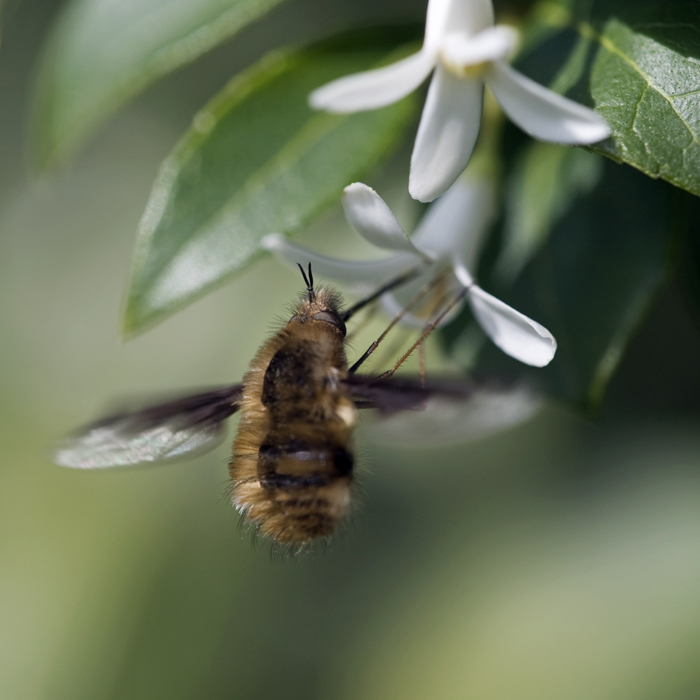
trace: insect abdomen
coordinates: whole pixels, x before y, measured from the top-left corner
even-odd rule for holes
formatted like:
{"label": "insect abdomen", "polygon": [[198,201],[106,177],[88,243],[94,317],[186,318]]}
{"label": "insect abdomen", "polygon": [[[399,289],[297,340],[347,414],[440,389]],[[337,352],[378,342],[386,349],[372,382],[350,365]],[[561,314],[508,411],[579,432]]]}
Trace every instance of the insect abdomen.
{"label": "insect abdomen", "polygon": [[260,448],[257,466],[259,482],[267,500],[265,511],[269,520],[261,524],[262,529],[280,542],[303,542],[331,535],[337,523],[345,515],[350,499],[350,483],[352,478],[353,456],[344,444],[339,444],[337,440],[339,436],[326,434],[321,430],[312,439],[301,439],[291,436],[309,432],[308,425],[299,425],[299,432],[293,424],[284,426],[283,435],[273,429]]}
{"label": "insect abdomen", "polygon": [[[311,426],[306,423],[293,423],[271,429],[260,446],[257,456],[241,457],[237,459],[239,472],[247,461],[247,471],[255,470],[255,476],[239,483],[236,492],[236,503],[253,523],[257,524],[262,532],[280,543],[303,543],[331,535],[336,525],[345,515],[349,506],[353,464],[353,456],[347,446],[347,436],[344,429],[326,432],[321,425]],[[317,429],[315,435],[310,435],[312,426]]]}

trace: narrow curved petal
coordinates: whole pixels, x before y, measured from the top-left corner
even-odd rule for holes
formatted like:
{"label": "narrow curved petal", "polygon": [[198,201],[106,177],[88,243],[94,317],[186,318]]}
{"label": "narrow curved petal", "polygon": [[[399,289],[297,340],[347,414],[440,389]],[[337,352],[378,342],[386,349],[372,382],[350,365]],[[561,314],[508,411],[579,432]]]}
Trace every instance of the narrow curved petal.
{"label": "narrow curved petal", "polygon": [[[494,25],[494,13],[492,0],[450,0],[445,25],[447,31],[464,32],[469,36],[473,36]],[[436,0],[429,0],[430,4]]]}
{"label": "narrow curved petal", "polygon": [[261,244],[263,248],[275,254],[278,259],[295,267],[297,263],[305,267],[310,262],[314,273],[318,276],[356,285],[377,287],[394,277],[406,272],[420,264],[420,260],[413,255],[405,253],[399,253],[389,257],[376,260],[361,261],[337,259],[319,254],[305,247],[292,243],[282,234],[270,234],[263,238]]}
{"label": "narrow curved petal", "polygon": [[610,136],[611,130],[603,118],[591,109],[562,96],[533,81],[502,62],[494,62],[484,77],[504,110],[511,120],[527,133],[540,140],[566,144],[588,144],[597,142]]}
{"label": "narrow curved petal", "polygon": [[483,100],[483,84],[480,80],[458,78],[447,72],[443,67],[438,65],[429,89],[418,130],[411,160],[409,191],[412,197],[423,202],[430,202],[448,189],[467,166],[479,132]]}
{"label": "narrow curved petal", "polygon": [[384,201],[373,189],[362,183],[354,183],[344,188],[342,201],[346,217],[351,226],[366,240],[377,247],[387,250],[410,252],[421,257],[423,256],[415,247],[396,219],[388,206]]}
{"label": "narrow curved petal", "polygon": [[350,75],[331,82],[313,91],[309,97],[310,108],[341,114],[380,108],[396,102],[412,92],[426,79],[436,63],[436,52],[422,51],[382,68]]}
{"label": "narrow curved petal", "polygon": [[486,292],[475,285],[470,289],[469,298],[472,311],[485,332],[502,351],[520,361],[533,366],[542,367],[548,364],[554,357],[557,346],[555,339],[547,329]]}
{"label": "narrow curved petal", "polygon": [[490,180],[484,179],[476,180],[466,176],[461,178],[443,195],[431,205],[417,227],[412,239],[415,246],[420,250],[429,253],[434,259],[449,258],[469,271],[474,269],[486,234],[496,215],[496,185]]}
{"label": "narrow curved petal", "polygon": [[518,42],[518,33],[514,28],[504,25],[500,25],[487,28],[475,36],[469,37],[463,32],[451,32],[446,35],[442,43],[441,56],[444,61],[456,67],[470,66],[492,61],[505,59],[511,54]]}

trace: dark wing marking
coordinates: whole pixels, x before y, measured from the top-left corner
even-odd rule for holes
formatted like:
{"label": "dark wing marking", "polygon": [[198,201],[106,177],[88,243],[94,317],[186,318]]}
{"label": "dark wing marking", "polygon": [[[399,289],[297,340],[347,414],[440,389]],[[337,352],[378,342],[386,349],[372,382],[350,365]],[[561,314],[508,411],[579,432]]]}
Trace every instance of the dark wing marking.
{"label": "dark wing marking", "polygon": [[61,466],[85,469],[96,469],[152,463],[203,453],[213,448],[224,436],[224,420],[238,410],[242,395],[242,385],[236,385],[203,392],[131,411],[123,411],[84,427],[62,441],[55,449],[52,461]]}
{"label": "dark wing marking", "polygon": [[469,399],[480,386],[474,380],[463,378],[431,380],[423,383],[418,379],[395,376],[384,379],[377,379],[370,376],[353,374],[342,380],[346,390],[358,409],[375,408],[385,415],[404,410],[422,410],[431,397],[445,397],[456,401]]}

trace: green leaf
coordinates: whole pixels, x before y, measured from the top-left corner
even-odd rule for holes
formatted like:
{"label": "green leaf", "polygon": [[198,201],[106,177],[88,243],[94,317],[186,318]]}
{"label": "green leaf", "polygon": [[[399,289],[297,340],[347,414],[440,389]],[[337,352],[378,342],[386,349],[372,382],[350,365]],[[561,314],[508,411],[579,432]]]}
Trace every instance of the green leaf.
{"label": "green leaf", "polygon": [[51,35],[41,61],[35,98],[34,135],[35,158],[40,166],[48,166],[67,158],[104,119],[158,78],[193,60],[263,15],[283,0],[72,0],[64,9]]}
{"label": "green leaf", "polygon": [[[486,289],[549,329],[558,341],[558,352],[551,364],[543,369],[529,368],[504,355],[490,342],[484,343],[479,358],[478,369],[499,375],[525,375],[551,396],[591,409],[600,401],[629,341],[666,278],[674,242],[670,228],[672,189],[644,177],[635,171],[605,161],[604,177],[589,198],[577,201],[567,214],[554,228],[548,239],[525,268],[514,285],[504,292],[486,283]],[[474,327],[466,315],[446,330],[448,347],[453,356],[466,358],[473,349]]]}
{"label": "green leaf", "polygon": [[[696,195],[700,195],[700,31],[700,5],[694,0],[676,0],[672,2],[643,2],[637,0],[578,0],[570,18],[569,27],[578,31],[580,38],[574,45],[569,58],[552,84],[553,88],[595,108],[608,122],[613,132],[611,138],[592,146],[592,150],[633,166],[652,177],[664,179]],[[536,48],[545,56],[555,43]]]}
{"label": "green leaf", "polygon": [[125,331],[130,334],[158,321],[246,267],[261,254],[260,239],[271,232],[294,234],[311,220],[328,204],[339,200],[343,187],[364,175],[396,144],[418,109],[413,96],[384,109],[349,115],[334,115],[312,112],[307,105],[308,92],[332,79],[367,68],[387,57],[387,48],[367,47],[350,40],[345,46],[319,47],[295,53],[274,53],[238,77],[195,116],[193,125],[161,168],[139,230],[125,314]]}
{"label": "green leaf", "polygon": [[598,149],[638,168],[652,177],[661,177],[694,194],[700,195],[700,65],[697,60],[665,46],[613,18],[607,22],[600,38],[601,46],[593,66],[591,77],[591,91],[598,109],[614,130],[614,144],[606,144]]}

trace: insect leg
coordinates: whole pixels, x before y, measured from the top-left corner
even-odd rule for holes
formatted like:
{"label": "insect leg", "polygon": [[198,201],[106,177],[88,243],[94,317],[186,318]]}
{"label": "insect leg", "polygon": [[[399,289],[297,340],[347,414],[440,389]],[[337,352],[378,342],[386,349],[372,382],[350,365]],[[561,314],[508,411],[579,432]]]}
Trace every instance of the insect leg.
{"label": "insect leg", "polygon": [[395,325],[433,289],[441,282],[445,275],[443,274],[436,277],[421,288],[417,294],[402,309],[392,320],[380,336],[374,341],[357,361],[352,365],[348,371],[351,374],[355,373],[359,368],[376,349]]}
{"label": "insect leg", "polygon": [[425,346],[424,342],[421,342],[418,347],[419,353],[419,369],[421,386],[424,387],[425,386],[426,372],[426,359]]}
{"label": "insect leg", "polygon": [[422,345],[423,342],[427,337],[438,325],[447,314],[464,299],[470,288],[465,287],[443,310],[431,323],[427,325],[419,338],[409,349],[396,363],[394,367],[380,375],[375,379],[383,379],[392,376],[396,371],[408,358],[417,347]]}
{"label": "insect leg", "polygon": [[410,337],[415,334],[411,328],[405,327],[401,327],[394,330],[396,336],[391,344],[388,337],[382,346],[384,351],[382,355],[378,357],[375,362],[377,367],[390,366],[401,353]]}
{"label": "insect leg", "polygon": [[418,275],[423,266],[419,266],[395,278],[368,296],[362,299],[349,308],[341,315],[341,319],[345,322],[357,312],[378,298],[385,293],[409,281]]}

